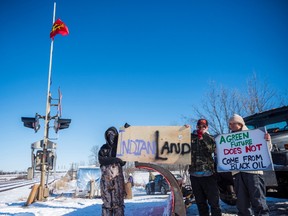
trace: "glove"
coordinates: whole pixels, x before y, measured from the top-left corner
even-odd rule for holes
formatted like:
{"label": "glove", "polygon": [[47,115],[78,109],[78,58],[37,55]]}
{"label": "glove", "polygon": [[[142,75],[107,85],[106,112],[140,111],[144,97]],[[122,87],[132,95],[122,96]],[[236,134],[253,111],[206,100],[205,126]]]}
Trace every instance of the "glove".
{"label": "glove", "polygon": [[197,130],[197,135],[199,139],[203,139],[203,132],[201,130]]}
{"label": "glove", "polygon": [[124,128],[127,128],[131,126],[127,123],[125,123],[124,126]]}

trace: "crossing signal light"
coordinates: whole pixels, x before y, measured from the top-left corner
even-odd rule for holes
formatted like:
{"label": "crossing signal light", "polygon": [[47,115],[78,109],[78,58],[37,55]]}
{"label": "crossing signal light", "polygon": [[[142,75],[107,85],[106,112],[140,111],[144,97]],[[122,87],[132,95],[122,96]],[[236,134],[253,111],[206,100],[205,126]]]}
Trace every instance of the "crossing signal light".
{"label": "crossing signal light", "polygon": [[34,129],[35,133],[40,129],[39,118],[38,116],[34,117],[22,117],[21,119],[24,124],[24,126],[30,128]]}
{"label": "crossing signal light", "polygon": [[57,117],[56,116],[54,123],[54,127],[56,134],[58,131],[59,130],[68,128],[71,122],[71,119],[64,119]]}

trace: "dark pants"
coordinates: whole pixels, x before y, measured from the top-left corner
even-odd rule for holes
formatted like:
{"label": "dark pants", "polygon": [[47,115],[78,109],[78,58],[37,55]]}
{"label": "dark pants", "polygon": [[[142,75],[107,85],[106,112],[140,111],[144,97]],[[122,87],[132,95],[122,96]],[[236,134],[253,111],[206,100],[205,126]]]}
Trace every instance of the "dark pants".
{"label": "dark pants", "polygon": [[118,207],[113,209],[109,208],[109,209],[104,206],[102,206],[102,216],[124,216],[124,208],[122,207]]}
{"label": "dark pants", "polygon": [[221,215],[221,210],[219,204],[219,192],[217,184],[217,180],[215,176],[214,175],[205,177],[195,177],[191,175],[190,176],[193,192],[195,196],[195,200],[198,208],[199,214],[201,216],[209,216],[209,208],[208,204],[210,205],[211,211],[211,215],[213,216],[217,216]]}
{"label": "dark pants", "polygon": [[244,216],[253,215],[252,208],[255,216],[260,215],[269,215],[269,209],[266,203],[266,190],[264,180],[262,175],[256,174],[247,173],[243,172],[240,172],[235,175],[235,189],[237,197],[237,203],[238,215]]}

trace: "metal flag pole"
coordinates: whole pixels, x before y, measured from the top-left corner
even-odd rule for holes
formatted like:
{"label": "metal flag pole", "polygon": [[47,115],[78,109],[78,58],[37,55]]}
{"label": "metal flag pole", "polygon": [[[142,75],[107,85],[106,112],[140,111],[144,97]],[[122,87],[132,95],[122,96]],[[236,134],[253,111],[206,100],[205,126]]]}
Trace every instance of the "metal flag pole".
{"label": "metal flag pole", "polygon": [[[59,19],[55,22],[56,8],[56,2],[54,2],[52,29],[50,33],[51,42],[50,51],[50,56],[48,76],[47,100],[46,103],[46,112],[45,116],[41,116],[37,112],[35,118],[27,117],[21,117],[22,121],[25,127],[32,128],[37,132],[40,127],[39,122],[39,118],[45,119],[44,132],[44,139],[37,142],[31,144],[32,152],[32,167],[36,169],[41,171],[40,184],[35,184],[32,189],[30,194],[25,205],[29,205],[36,200],[41,201],[45,200],[49,195],[48,180],[49,170],[53,169],[56,170],[55,165],[56,156],[55,151],[53,152],[56,148],[56,143],[51,142],[49,139],[49,122],[54,119],[54,125],[55,133],[62,129],[67,129],[71,123],[71,119],[61,119],[61,103],[62,93],[58,89],[59,95],[58,104],[51,104],[52,98],[50,90],[51,82],[52,66],[53,52],[54,38],[55,34],[68,35],[69,33],[68,27]],[[50,112],[51,110],[51,106],[58,106],[58,111],[56,116],[51,116]],[[37,151],[36,155],[33,154],[34,149],[39,149],[42,148],[42,151]],[[45,175],[47,172],[47,180],[45,183]]]}
{"label": "metal flag pole", "polygon": [[[48,188],[45,184],[46,162],[47,152],[48,141],[49,131],[50,111],[51,107],[51,95],[50,91],[51,79],[52,63],[53,51],[54,40],[51,40],[50,53],[49,69],[48,74],[48,85],[47,92],[46,111],[45,120],[44,135],[43,152],[41,170],[41,175],[40,186],[38,192],[38,200],[41,201],[46,197],[48,196],[49,192]],[[54,2],[53,19],[52,25],[53,25],[55,21],[56,7],[56,2]]]}

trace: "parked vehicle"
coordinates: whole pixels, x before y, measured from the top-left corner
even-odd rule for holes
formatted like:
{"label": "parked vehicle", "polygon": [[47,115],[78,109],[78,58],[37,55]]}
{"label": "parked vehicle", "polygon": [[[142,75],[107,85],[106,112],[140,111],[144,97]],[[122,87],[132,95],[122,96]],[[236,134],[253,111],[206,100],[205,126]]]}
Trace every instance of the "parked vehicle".
{"label": "parked vehicle", "polygon": [[249,129],[254,129],[266,126],[267,132],[271,135],[271,139],[273,147],[271,151],[271,154],[275,172],[265,172],[264,176],[266,183],[267,189],[272,188],[277,189],[278,193],[288,196],[288,106],[284,106],[279,108],[273,109],[246,117],[244,120],[246,124]]}
{"label": "parked vehicle", "polygon": [[[157,192],[159,192],[164,195],[168,193],[167,192],[171,191],[170,187],[168,183],[164,177],[160,174],[156,175],[155,175],[153,180],[149,180],[151,181],[145,185],[147,186],[145,187],[147,196],[148,195],[154,194]],[[191,185],[187,185],[183,186],[183,177],[179,174],[173,174],[178,183],[181,190],[183,196],[183,200],[186,208],[187,208],[192,205],[192,202],[194,197]]]}
{"label": "parked vehicle", "polygon": [[159,192],[164,195],[167,194],[168,191],[170,191],[170,188],[168,183],[164,177],[160,174],[157,175],[156,174],[154,180],[151,181],[147,183],[145,188],[146,192],[147,195],[154,194],[156,193],[154,192]]}

